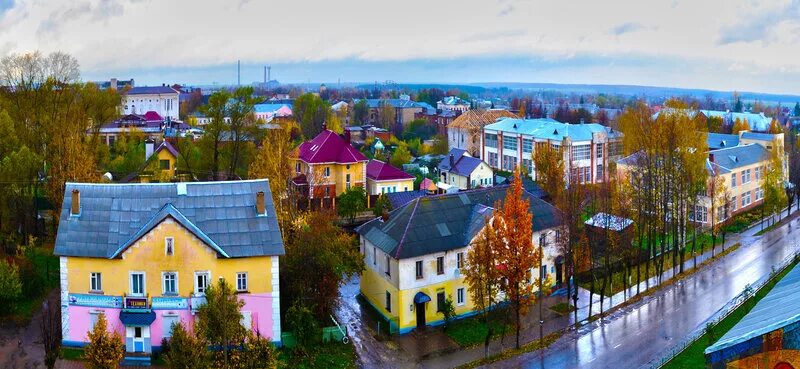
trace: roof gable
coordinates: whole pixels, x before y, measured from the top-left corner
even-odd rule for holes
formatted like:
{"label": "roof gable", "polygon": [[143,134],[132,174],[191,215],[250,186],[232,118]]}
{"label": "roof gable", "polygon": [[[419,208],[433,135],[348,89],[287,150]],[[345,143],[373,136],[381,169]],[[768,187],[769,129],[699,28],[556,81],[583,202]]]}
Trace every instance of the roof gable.
{"label": "roof gable", "polygon": [[379,181],[390,180],[395,180],[414,179],[415,177],[387,163],[373,159],[368,162],[367,167],[367,177],[373,180]]}
{"label": "roof gable", "polygon": [[334,132],[329,130],[324,130],[313,139],[305,142],[300,145],[298,149],[298,155],[299,159],[307,163],[338,163],[345,164],[369,161],[366,157]]}
{"label": "roof gable", "polygon": [[191,233],[211,248],[224,257],[229,258],[230,256],[221,248],[207,235],[190,221],[177,209],[169,202],[157,213],[138,231],[126,242],[121,245],[109,258],[116,258],[128,248],[134,244],[140,239],[161,223],[168,218],[172,218],[185,229]]}

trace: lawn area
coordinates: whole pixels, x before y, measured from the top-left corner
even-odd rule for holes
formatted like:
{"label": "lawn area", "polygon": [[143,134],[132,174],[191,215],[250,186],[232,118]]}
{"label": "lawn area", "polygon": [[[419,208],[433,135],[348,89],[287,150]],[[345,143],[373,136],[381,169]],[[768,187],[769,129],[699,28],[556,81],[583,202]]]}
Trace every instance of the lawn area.
{"label": "lawn area", "polygon": [[705,362],[704,350],[719,339],[746,315],[774,286],[783,277],[798,263],[795,261],[769,282],[752,297],[715,326],[710,331],[705,333],[697,340],[664,366],[661,368],[670,369],[697,368],[705,368]]}
{"label": "lawn area", "polygon": [[279,357],[280,363],[279,368],[285,368],[310,369],[315,368],[346,369],[352,369],[356,368],[356,354],[352,343],[346,344],[337,343],[321,344],[312,349],[305,355],[295,354],[294,351],[287,349],[281,349]]}
{"label": "lawn area", "polygon": [[[493,328],[492,338],[500,337],[503,332],[503,321],[494,316],[490,320],[489,325],[485,324],[483,317],[480,314],[470,317],[453,321],[445,332],[450,338],[462,347],[471,347],[484,343],[489,326]],[[509,332],[510,328],[506,326],[506,332]]]}
{"label": "lawn area", "polygon": [[563,302],[562,303],[558,303],[550,307],[549,309],[557,313],[562,316],[566,315],[575,310],[575,308],[571,305],[567,303]]}

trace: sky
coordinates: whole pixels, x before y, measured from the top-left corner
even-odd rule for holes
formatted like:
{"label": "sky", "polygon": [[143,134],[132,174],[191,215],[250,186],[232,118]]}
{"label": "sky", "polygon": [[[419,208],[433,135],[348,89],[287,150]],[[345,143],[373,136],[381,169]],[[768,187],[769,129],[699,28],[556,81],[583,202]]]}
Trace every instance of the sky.
{"label": "sky", "polygon": [[591,84],[623,84],[800,94],[800,0],[608,0],[604,1],[576,0],[462,0],[458,1],[420,0],[372,1],[360,0],[315,1],[231,0],[0,0],[0,54],[65,51],[79,59],[83,80],[135,79],[137,85],[172,83],[203,84],[233,84],[237,82],[236,62],[241,59],[243,84],[263,80],[263,65],[272,65],[272,78],[284,83],[393,81],[399,83],[539,82]]}

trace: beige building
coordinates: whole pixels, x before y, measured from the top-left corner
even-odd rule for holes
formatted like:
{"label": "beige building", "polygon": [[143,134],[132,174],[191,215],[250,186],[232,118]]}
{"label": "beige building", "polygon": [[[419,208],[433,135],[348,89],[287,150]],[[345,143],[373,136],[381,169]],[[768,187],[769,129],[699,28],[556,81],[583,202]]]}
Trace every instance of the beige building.
{"label": "beige building", "polygon": [[414,183],[415,177],[387,163],[373,159],[368,162],[366,171],[367,181],[367,190],[369,195],[377,195],[387,193],[414,191]]}
{"label": "beige building", "polygon": [[466,151],[475,157],[480,157],[481,151],[481,133],[484,126],[494,123],[499,119],[504,118],[518,118],[515,114],[503,109],[491,109],[489,110],[468,110],[456,118],[447,126],[448,140],[449,148],[458,148]]}

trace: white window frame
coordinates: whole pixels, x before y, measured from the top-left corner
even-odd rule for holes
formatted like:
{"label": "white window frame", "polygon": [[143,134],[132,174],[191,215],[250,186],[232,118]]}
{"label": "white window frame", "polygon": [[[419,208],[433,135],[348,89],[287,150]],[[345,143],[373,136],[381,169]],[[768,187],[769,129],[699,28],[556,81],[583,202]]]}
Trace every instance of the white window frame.
{"label": "white window frame", "polygon": [[[178,294],[178,271],[165,271],[160,274],[162,274],[162,295],[167,296],[173,296]],[[174,291],[170,292],[167,291],[167,283],[166,276],[169,275],[174,275]]]}
{"label": "white window frame", "polygon": [[[102,292],[102,273],[100,272],[91,272],[90,275],[90,291],[93,292]],[[96,282],[98,288],[94,288],[95,286],[95,280],[97,283]]]}
{"label": "white window frame", "polygon": [[[129,290],[131,296],[146,296],[147,291],[146,290],[146,273],[143,271],[129,271]],[[139,293],[135,293],[133,286],[133,275],[142,275],[142,280],[141,287],[142,291]]]}
{"label": "white window frame", "polygon": [[[237,272],[236,275],[236,286],[237,292],[245,292],[249,290],[249,283],[248,272]],[[244,285],[242,289],[239,282],[243,280],[244,284]]]}
{"label": "white window frame", "polygon": [[459,306],[463,306],[465,303],[466,299],[465,288],[461,287],[456,290],[457,302],[458,307]]}
{"label": "white window frame", "polygon": [[456,254],[457,260],[457,268],[459,269],[463,268],[464,264],[464,252],[459,252]]}
{"label": "white window frame", "polygon": [[572,145],[572,154],[571,156],[573,161],[584,160],[591,159],[591,144],[584,144],[580,145]]}
{"label": "white window frame", "polygon": [[166,256],[170,256],[174,255],[175,251],[175,248],[174,237],[165,237],[165,254]]}
{"label": "white window frame", "polygon": [[[193,281],[194,287],[194,294],[198,296],[204,296],[211,282],[211,272],[209,271],[195,271],[194,274],[194,283]],[[200,292],[198,287],[197,278],[201,275],[206,275],[206,286],[204,286],[204,288],[203,292]]]}

